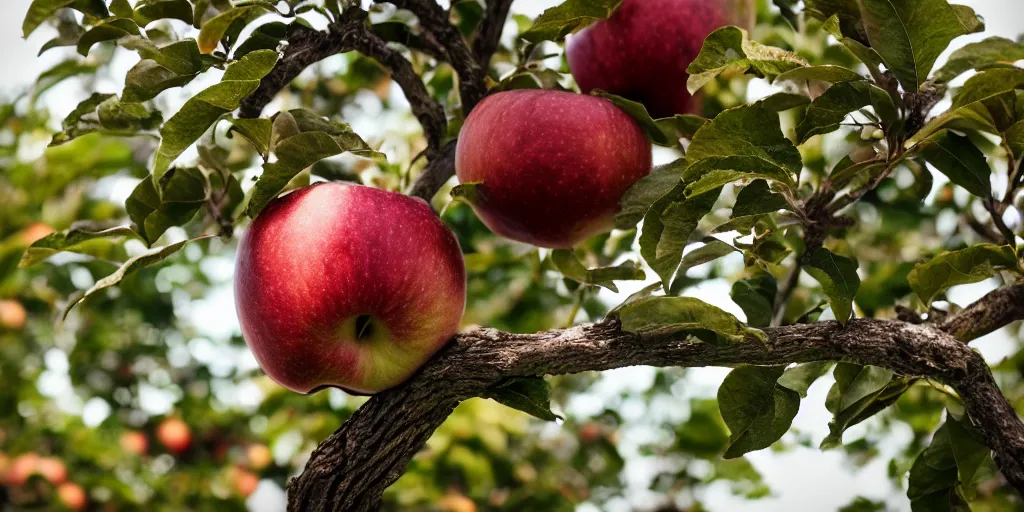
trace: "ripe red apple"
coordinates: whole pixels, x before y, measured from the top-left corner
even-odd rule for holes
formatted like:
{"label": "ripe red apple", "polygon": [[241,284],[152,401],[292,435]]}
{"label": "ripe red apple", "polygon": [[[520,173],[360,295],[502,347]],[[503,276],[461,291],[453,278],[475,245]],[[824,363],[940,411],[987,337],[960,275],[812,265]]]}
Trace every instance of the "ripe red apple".
{"label": "ripe red apple", "polygon": [[456,239],[423,200],[365,186],[324,182],[291,193],[273,201],[254,221],[238,246],[235,285],[236,306],[243,335],[263,370],[278,383],[297,392],[308,393],[328,385],[362,393],[372,393],[395,386],[408,378],[456,333],[465,307],[466,281],[462,252]]}
{"label": "ripe red apple", "polygon": [[566,55],[571,73],[583,92],[600,89],[641,102],[655,118],[684,113],[699,113],[699,104],[691,99],[686,86],[688,75],[685,70],[698,54],[706,37],[716,29],[732,24],[748,25],[739,18],[752,12],[745,0],[625,0],[609,19],[596,22],[570,38],[566,48]]}
{"label": "ripe red apple", "polygon": [[70,482],[58,485],[57,490],[57,495],[62,503],[68,508],[74,510],[81,510],[85,508],[87,499],[86,494],[82,487],[77,484]]}
{"label": "ripe red apple", "polygon": [[466,119],[457,143],[456,170],[461,183],[479,183],[472,206],[484,223],[495,233],[519,241],[550,248],[569,248],[593,235],[610,230],[622,196],[631,185],[651,171],[651,143],[634,119],[607,100],[599,97],[552,90],[513,90],[492,95],[484,99]]}
{"label": "ripe red apple", "polygon": [[233,486],[240,496],[244,498],[252,494],[259,484],[259,477],[255,474],[243,468],[237,467],[231,467],[229,470],[229,476]]}
{"label": "ripe red apple", "polygon": [[190,428],[185,422],[178,418],[168,418],[159,425],[156,431],[156,437],[172,454],[180,454],[189,448],[192,442],[192,437]]}
{"label": "ripe red apple", "polygon": [[16,487],[25,484],[31,476],[36,473],[37,468],[40,457],[35,453],[28,452],[17,456],[11,461],[4,478],[6,484]]}
{"label": "ripe red apple", "polygon": [[120,447],[126,452],[136,455],[144,455],[148,450],[148,440],[144,433],[133,431],[123,433],[120,439]]}
{"label": "ripe red apple", "polygon": [[53,457],[44,457],[37,460],[35,471],[54,485],[58,485],[65,482],[68,474],[67,469],[62,461]]}
{"label": "ripe red apple", "polygon": [[259,470],[266,468],[272,461],[272,454],[270,449],[264,444],[251,444],[246,449],[246,459],[250,467],[254,469]]}
{"label": "ripe red apple", "polygon": [[14,330],[18,330],[24,327],[27,319],[27,313],[24,307],[16,300],[0,300],[0,328],[4,328]]}

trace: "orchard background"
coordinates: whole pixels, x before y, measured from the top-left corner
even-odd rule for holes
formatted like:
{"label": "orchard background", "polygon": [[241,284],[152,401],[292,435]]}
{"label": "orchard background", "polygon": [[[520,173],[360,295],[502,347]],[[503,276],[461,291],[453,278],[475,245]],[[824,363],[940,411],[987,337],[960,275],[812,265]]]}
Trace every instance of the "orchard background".
{"label": "orchard background", "polygon": [[[217,65],[145,102],[145,114],[107,126],[60,122],[94,93],[122,95],[126,76],[139,60],[139,52],[112,44],[126,29],[115,26],[84,57],[75,51],[83,29],[98,22],[63,9],[22,41],[22,19],[30,1],[5,3],[0,153],[0,456],[7,482],[0,490],[0,506],[13,510],[59,508],[76,499],[64,480],[81,488],[88,510],[283,510],[285,481],[301,472],[312,450],[367,400],[333,389],[305,397],[285,390],[263,376],[238,333],[230,287],[237,234],[191,243],[88,298],[59,322],[70,301],[146,248],[135,236],[99,237],[61,251],[36,249],[31,265],[19,266],[30,242],[52,231],[128,225],[125,202],[152,169],[158,127],[189,99],[222,80]],[[488,399],[468,399],[449,417],[383,498],[384,510],[911,510],[958,509],[965,497],[973,510],[1018,510],[1024,504],[982,449],[952,451],[958,470],[929,474],[930,490],[950,499],[923,504],[907,480],[920,453],[941,453],[947,409],[961,413],[956,392],[936,380],[886,375],[887,402],[842,434],[842,445],[819,451],[834,418],[825,404],[835,381],[830,370],[807,389],[790,429],[768,448],[724,460],[731,438],[715,397],[730,368],[657,368],[643,366],[549,378],[551,408],[564,419],[547,423]],[[922,159],[897,168],[847,212],[854,223],[829,232],[826,249],[859,262],[855,316],[920,321],[929,310],[907,281],[911,269],[945,251],[1018,241],[1022,225],[1012,193],[1000,226],[974,191]],[[463,203],[448,204],[451,182],[433,200],[465,250],[470,293],[464,323],[526,334],[600,320],[627,297],[661,281],[647,265],[645,280],[617,282],[618,292],[564,278],[548,252],[493,236]],[[406,190],[423,170],[424,136],[401,90],[375,62],[351,52],[319,60],[274,97],[263,114],[304,107],[344,123],[387,159],[372,161],[346,154],[320,161],[299,178],[355,181],[392,190]],[[699,298],[755,325],[736,297],[735,285],[760,264],[783,286],[804,247],[803,232],[787,226],[784,212],[772,232],[744,254],[714,251],[737,234],[717,234],[718,244],[693,235],[686,254],[695,254],[668,293]],[[863,71],[862,65],[797,2],[760,3],[751,40],[795,52],[810,65],[832,64]],[[515,1],[490,70],[491,87],[520,67],[548,88],[573,86],[557,43],[545,42],[528,66],[521,59],[519,37],[544,10],[561,2]],[[794,129],[811,107],[799,104],[780,115],[785,134],[800,144],[805,200],[844,156],[881,143],[854,125],[800,142]],[[232,176],[245,192],[261,170],[261,159],[224,121],[177,159],[217,177]],[[817,90],[734,69],[704,85],[706,118],[784,90],[818,98],[829,84],[816,81]],[[1002,393],[1021,411],[1024,388],[1020,333],[1015,323],[971,342],[989,364]],[[970,283],[938,291],[935,309],[953,312],[1016,280],[1019,269],[979,256]],[[956,38],[935,64],[939,71],[956,48],[997,35],[1016,40],[1024,30],[1024,5],[1007,1],[963,1],[986,19],[985,31]],[[993,196],[1002,199],[1008,175],[1023,151],[970,125],[958,127],[990,164]],[[431,95],[458,121],[459,97],[452,67],[393,44],[410,58]],[[642,260],[636,231],[626,230],[593,239],[578,252],[591,268]],[[783,323],[831,320],[830,295],[806,272],[783,309]],[[201,214],[179,217],[153,246],[166,246],[206,233],[225,234],[222,220]],[[260,11],[237,37],[273,48],[284,35],[266,23],[295,20]],[[161,45],[198,34],[188,23],[173,18],[145,25],[146,35]],[[704,236],[729,219],[734,200],[749,180],[727,185],[719,204],[699,225]],[[395,33],[415,24],[411,15],[382,2],[369,18]],[[451,18],[469,37],[482,14],[481,2],[457,1]],[[11,470],[34,455],[48,461],[24,483],[10,480]],[[954,96],[974,72],[954,78],[932,115],[950,110]],[[179,446],[158,433],[169,419],[189,433]],[[672,163],[680,148],[655,147],[655,164]],[[300,14],[317,30],[326,28],[326,16],[314,11]],[[1020,60],[1024,52],[1007,48],[1000,61]],[[59,45],[35,56],[50,39]],[[49,145],[63,129],[63,144]]]}

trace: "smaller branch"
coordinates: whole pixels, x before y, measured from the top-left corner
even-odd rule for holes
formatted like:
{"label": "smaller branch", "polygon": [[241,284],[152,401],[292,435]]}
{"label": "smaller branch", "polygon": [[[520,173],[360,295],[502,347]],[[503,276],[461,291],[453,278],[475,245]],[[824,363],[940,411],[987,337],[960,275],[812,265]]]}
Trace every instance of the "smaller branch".
{"label": "smaller branch", "polygon": [[961,341],[967,342],[990,333],[1015,321],[1024,319],[1024,285],[1014,285],[993,291],[953,316],[947,319],[941,324],[940,329],[950,334]]}
{"label": "smaller branch", "polygon": [[455,156],[456,142],[452,141],[443,147],[438,154],[430,158],[429,163],[415,181],[409,195],[422,198],[429,203],[437,193],[455,173]]}
{"label": "smaller branch", "polygon": [[773,306],[773,310],[771,326],[776,327],[781,326],[783,321],[788,301],[793,292],[796,288],[799,281],[799,277],[802,270],[802,262],[798,259],[786,282],[783,287],[778,293]]}
{"label": "smaller branch", "polygon": [[478,64],[483,68],[485,74],[492,56],[498,47],[504,26],[513,0],[488,0],[484,18],[480,25],[477,36],[473,44],[473,54]]}
{"label": "smaller branch", "polygon": [[999,231],[1003,238],[1003,241],[1012,247],[1016,247],[1016,238],[1014,233],[1006,224],[1002,215],[1006,207],[1005,203],[997,203],[992,197],[982,199],[983,204],[990,215],[993,223]]}

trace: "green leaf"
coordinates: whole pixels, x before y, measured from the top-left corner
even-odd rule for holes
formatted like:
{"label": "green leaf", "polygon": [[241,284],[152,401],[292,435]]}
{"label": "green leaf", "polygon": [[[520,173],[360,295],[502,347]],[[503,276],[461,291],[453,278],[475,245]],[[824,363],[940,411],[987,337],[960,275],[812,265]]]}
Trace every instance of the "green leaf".
{"label": "green leaf", "polygon": [[755,327],[768,327],[772,321],[773,309],[777,293],[777,281],[771,274],[763,271],[758,271],[751,277],[737,281],[731,286],[730,297],[745,313],[748,325]]}
{"label": "green leaf", "polygon": [[679,183],[673,190],[653,203],[647,213],[640,238],[641,255],[647,263],[661,278],[666,290],[670,289],[671,280],[680,264],[683,251],[700,220],[711,211],[721,192],[720,188],[695,196],[685,197],[685,184]]}
{"label": "green leaf", "polygon": [[666,134],[650,115],[643,104],[599,90],[594,90],[591,94],[609,100],[635,120],[653,142],[658,145],[666,146],[675,144],[676,140],[669,138]]}
{"label": "green leaf", "polygon": [[830,412],[837,413],[845,410],[871,395],[876,393],[882,389],[892,380],[893,372],[887,369],[873,366],[863,366],[847,363],[840,363],[835,367],[834,375],[836,382],[829,394],[830,401],[825,404]]}
{"label": "green leaf", "polygon": [[776,83],[789,81],[796,82],[815,80],[832,83],[837,83],[853,81],[862,81],[866,79],[857,72],[842,66],[832,65],[819,65],[817,66],[800,67],[781,74],[776,77],[774,81]]}
{"label": "green leaf", "polygon": [[947,63],[934,74],[933,80],[939,83],[946,83],[966,72],[972,70],[982,70],[996,66],[1012,66],[1014,62],[1024,59],[1024,45],[1003,37],[991,37],[982,41],[965,45],[951,54]]}
{"label": "green leaf", "polygon": [[712,239],[700,247],[688,253],[683,257],[681,265],[676,274],[682,274],[691,268],[704,264],[733,253],[743,253],[731,245],[725,242],[716,239]]}
{"label": "green leaf", "polygon": [[689,114],[678,114],[672,117],[657,119],[655,122],[661,131],[673,144],[681,138],[691,139],[698,129],[704,125],[708,120],[700,116]]}
{"label": "green leaf", "polygon": [[984,154],[965,136],[960,136],[946,130],[942,130],[921,143],[921,152],[925,160],[949,178],[953,183],[961,186],[976,196],[983,198],[989,198],[992,192],[990,178],[991,170]]}
{"label": "green leaf", "polygon": [[232,8],[203,23],[197,41],[201,54],[212,54],[219,44],[235,23],[239,21],[242,25],[273,9],[259,3]]}
{"label": "green leaf", "polygon": [[60,145],[90,133],[100,133],[119,136],[132,136],[157,129],[162,121],[162,114],[158,111],[149,112],[142,104],[120,102],[115,95],[94,93],[75,108],[62,122],[62,130],[51,139],[50,146]]}
{"label": "green leaf", "polygon": [[626,230],[634,228],[643,218],[654,203],[680,184],[682,172],[686,165],[685,160],[680,159],[667,164],[656,166],[650,174],[639,180],[629,188],[620,201],[620,208],[615,217],[615,226],[619,229]]}
{"label": "green leaf", "polygon": [[223,76],[221,82],[206,89],[187,101],[176,114],[167,121],[160,130],[162,140],[154,158],[153,169],[153,178],[156,184],[176,158],[197,140],[223,115],[236,109],[242,100],[250,95],[259,86],[261,78],[271,71],[278,58],[276,51],[262,50],[250,54],[229,66]]}
{"label": "green leaf", "polygon": [[202,57],[194,40],[184,40],[159,48],[148,41],[140,38],[128,38],[120,44],[125,47],[136,50],[143,59],[128,71],[122,96],[122,100],[127,103],[146,101],[155,97],[164,90],[185,85],[197,76],[204,68]]}
{"label": "green leaf", "polygon": [[689,184],[686,190],[687,196],[701,194],[741,178],[751,179],[758,178],[770,179],[791,188],[795,186],[794,176],[798,175],[803,165],[799,151],[783,133],[781,129],[778,114],[759,105],[738,107],[724,111],[700,128],[694,136],[687,153],[688,166],[682,178]]}
{"label": "green leaf", "polygon": [[983,18],[979,15],[970,6],[955,4],[951,4],[950,6],[960,22],[962,34],[967,35],[985,31],[985,23]]}
{"label": "green leaf", "polygon": [[98,231],[94,231],[73,228],[65,231],[52,233],[43,238],[36,241],[27,248],[19,264],[22,268],[30,266],[42,261],[51,256],[60,252],[67,251],[76,252],[75,249],[82,244],[100,238],[114,238],[135,237],[135,233],[129,227],[115,227]]}
{"label": "green leaf", "polygon": [[692,334],[705,341],[728,341],[737,342],[742,341],[749,335],[757,335],[757,331],[746,328],[736,317],[714,306],[692,297],[675,297],[655,296],[640,299],[619,308],[618,314],[623,330],[651,337],[667,336],[682,333]]}
{"label": "green leaf", "polygon": [[915,93],[926,80],[936,60],[954,38],[966,34],[963,24],[946,0],[859,0],[864,27],[872,48],[878,53],[906,91]]}
{"label": "green leaf", "polygon": [[730,431],[730,443],[723,457],[727,459],[739,457],[746,453],[769,447],[788,431],[799,409],[800,397],[798,393],[781,386],[777,382],[784,370],[784,366],[767,367],[751,366],[741,366],[731,371],[718,390],[718,400],[722,417]]}
{"label": "green leaf", "polygon": [[975,129],[999,134],[1001,122],[996,116],[1005,116],[1003,101],[1015,101],[1013,94],[1016,89],[1024,89],[1024,69],[1016,68],[993,68],[979,73],[967,80],[954,97],[952,108],[934,118],[908,140],[908,145],[917,144],[944,128],[967,129]]}
{"label": "green leaf", "polygon": [[779,385],[798,393],[801,398],[805,398],[809,388],[815,381],[826,373],[835,364],[830,361],[819,361],[795,365],[786,369],[782,376],[777,380]]}
{"label": "green leaf", "polygon": [[275,119],[275,131],[283,115],[294,123],[299,132],[277,141],[273,151],[278,159],[274,162],[264,164],[262,175],[256,184],[246,212],[250,217],[254,217],[273,199],[284,189],[288,182],[303,170],[320,160],[346,152],[380,161],[386,159],[383,155],[373,150],[345,123],[333,122],[305,110],[299,109],[279,114]]}
{"label": "green leaf", "polygon": [[[775,112],[781,112],[806,105],[811,104],[811,99],[804,95],[782,92],[760,99],[753,104]],[[699,128],[703,123],[702,123],[695,128]]]}
{"label": "green leaf", "polygon": [[30,34],[41,24],[56,13],[59,9],[68,7],[77,0],[33,0],[25,16],[22,27],[23,33],[23,38],[27,39]]}
{"label": "green leaf", "polygon": [[913,510],[969,510],[960,489],[970,489],[980,468],[990,458],[990,451],[977,431],[969,425],[968,420],[958,421],[952,413],[947,411],[946,421],[935,433],[930,444],[915,460],[909,474],[907,495],[912,502]]}
{"label": "green leaf", "polygon": [[628,261],[619,266],[589,269],[581,262],[573,250],[557,249],[551,252],[551,260],[557,270],[567,278],[582,284],[600,286],[617,293],[619,288],[613,282],[619,280],[645,280],[645,273],[633,263]]}
{"label": "green leaf", "polygon": [[771,191],[766,180],[755,180],[741,189],[732,210],[731,218],[747,217],[770,213],[789,208],[788,204],[782,195]]}
{"label": "green leaf", "polygon": [[155,188],[152,179],[143,179],[136,187],[126,201],[126,210],[136,230],[147,244],[151,245],[170,227],[183,225],[189,222],[203,205],[208,197],[207,182],[201,171],[195,168],[175,168],[165,174],[162,197]]}
{"label": "green leaf", "polygon": [[875,370],[870,370],[867,374],[859,365],[850,365],[841,370],[838,364],[835,374],[837,382],[842,381],[842,385],[833,385],[826,399],[826,407],[835,415],[829,425],[830,434],[821,442],[821,449],[825,450],[841,446],[843,433],[849,428],[871,417],[897,402],[902,394],[913,385],[916,379],[909,377],[894,378],[877,390],[841,409],[840,404],[843,400],[843,389],[856,391],[866,385],[873,386],[872,379],[881,379],[882,375],[875,374]]}
{"label": "green leaf", "polygon": [[813,101],[806,111],[805,116],[797,126],[797,138],[801,144],[813,136],[832,132],[838,129],[847,115],[864,107],[871,106],[879,117],[887,122],[891,122],[899,117],[891,98],[885,91],[870,83],[863,82],[844,82],[833,85],[824,93]]}
{"label": "green leaf", "polygon": [[67,79],[77,76],[96,73],[98,66],[94,64],[83,63],[78,59],[69,59],[61,62],[41,73],[37,78],[33,88],[32,99],[33,104],[45,92]]}
{"label": "green leaf", "polygon": [[215,235],[205,235],[196,238],[182,241],[162,247],[153,248],[128,260],[112,274],[99,280],[83,294],[71,300],[62,313],[62,319],[65,319],[72,308],[85,299],[98,292],[116,285],[128,274],[134,271],[159,263],[179,250],[189,243],[213,237]]}
{"label": "green leaf", "polygon": [[272,22],[261,25],[255,29],[249,37],[235,48],[233,58],[238,59],[243,57],[249,53],[259,50],[276,50],[288,36],[289,25],[281,22]]}
{"label": "green leaf", "polygon": [[272,132],[272,120],[263,118],[242,118],[228,117],[227,119],[232,125],[231,133],[237,133],[253,145],[257,152],[266,159],[268,157]]}
{"label": "green leaf", "polygon": [[133,18],[133,10],[129,0],[111,0],[109,7],[110,13],[117,17],[128,18]]}
{"label": "green leaf", "polygon": [[188,0],[141,0],[136,5],[134,12],[134,17],[138,24],[144,27],[150,23],[162,19],[175,19],[180,20],[190,25],[193,23],[193,8]]}
{"label": "green leaf", "polygon": [[486,389],[481,396],[492,399],[502,404],[546,421],[555,421],[560,418],[550,410],[550,388],[547,382],[541,377],[526,377],[524,378],[512,378],[506,379]]}
{"label": "green leaf", "polygon": [[969,419],[965,417],[959,420],[947,411],[946,427],[950,445],[957,467],[959,480],[964,487],[973,484],[978,476],[978,472],[991,455],[991,451],[985,443],[982,434],[969,424]]}
{"label": "green leaf", "polygon": [[568,34],[578,31],[595,22],[610,17],[615,10],[621,5],[622,0],[567,0],[559,5],[547,9],[535,19],[531,28],[520,34],[520,37],[534,43],[547,40],[560,41]]}
{"label": "green leaf", "polygon": [[91,28],[81,36],[77,44],[77,49],[78,53],[84,56],[88,56],[89,51],[94,44],[105,41],[117,40],[123,37],[135,35],[137,37],[140,33],[139,28],[134,20],[127,18],[119,18],[115,17],[104,20]]}
{"label": "green leaf", "polygon": [[944,252],[927,261],[916,265],[908,276],[911,287],[925,305],[930,305],[935,296],[953,286],[979,282],[994,276],[1001,269],[1014,269],[1018,266],[1015,254],[1011,247],[991,244],[980,244],[959,250]]}
{"label": "green leaf", "polygon": [[860,279],[857,273],[857,266],[856,261],[833,253],[826,248],[818,248],[811,256],[806,266],[805,270],[820,283],[828,299],[835,317],[841,324],[845,324],[852,315],[852,303],[860,284]]}
{"label": "green leaf", "polygon": [[838,31],[835,35],[838,39],[844,35],[851,38],[860,39],[865,39],[861,25],[861,15],[857,0],[805,0],[804,12],[809,15],[824,22],[834,18]]}
{"label": "green leaf", "polygon": [[1010,149],[1013,153],[1013,157],[1019,160],[1024,156],[1024,120],[1021,120],[1010,127],[1003,134]]}
{"label": "green leaf", "polygon": [[782,49],[763,45],[749,39],[746,31],[733,25],[717,29],[706,38],[698,55],[689,65],[687,69],[688,75],[687,88],[692,95],[716,77],[726,72],[751,72],[757,76],[773,80],[779,75],[808,64],[803,58],[796,54]]}

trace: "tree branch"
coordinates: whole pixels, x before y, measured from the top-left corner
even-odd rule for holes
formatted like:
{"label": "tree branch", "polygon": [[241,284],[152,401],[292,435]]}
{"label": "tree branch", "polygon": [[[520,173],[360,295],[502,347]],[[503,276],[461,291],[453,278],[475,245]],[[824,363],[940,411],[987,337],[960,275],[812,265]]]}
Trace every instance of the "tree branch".
{"label": "tree branch", "polygon": [[486,11],[473,46],[473,53],[478,63],[486,72],[491,58],[497,49],[510,8],[513,0],[487,0]]}
{"label": "tree branch", "polygon": [[951,385],[960,395],[970,418],[983,435],[1006,479],[1024,494],[1024,425],[998,388],[983,358],[955,336],[966,340],[1024,318],[1024,286],[1015,286],[991,293],[938,327],[892,320],[853,319],[844,327],[833,321],[766,329],[767,341],[726,344],[706,344],[678,337],[650,338],[622,331],[614,321],[524,335],[484,329],[458,335],[412,379],[398,387],[374,396],[313,452],[304,472],[289,483],[290,511],[377,511],[383,491],[401,476],[407,463],[461,401],[481,394],[489,387],[506,378],[566,374],[637,365],[695,367],[701,366],[776,365],[827,360],[839,360],[888,368],[904,375],[926,377]]}

